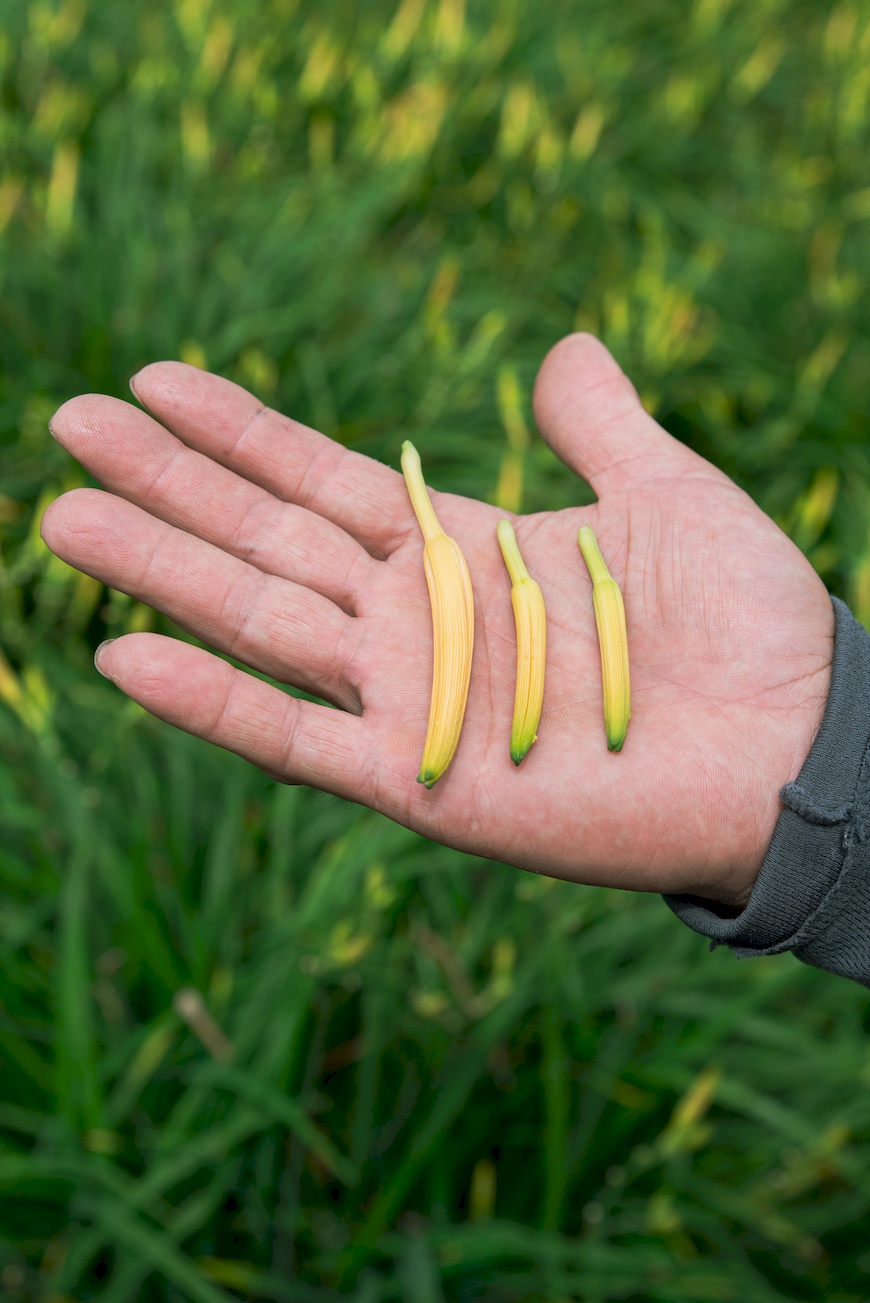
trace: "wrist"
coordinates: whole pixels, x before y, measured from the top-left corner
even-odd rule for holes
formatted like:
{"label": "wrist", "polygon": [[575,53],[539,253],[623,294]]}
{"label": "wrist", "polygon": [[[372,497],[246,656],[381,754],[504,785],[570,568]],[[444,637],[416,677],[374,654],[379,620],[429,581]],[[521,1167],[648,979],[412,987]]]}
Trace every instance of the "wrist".
{"label": "wrist", "polygon": [[805,767],[824,720],[830,694],[834,645],[834,611],[826,592],[826,615],[830,615],[829,632],[820,642],[816,666],[789,685],[795,697],[788,713],[776,712],[760,725],[755,723],[755,733],[769,743],[769,748],[762,758],[755,744],[747,754],[743,765],[746,782],[741,784],[744,793],[734,813],[738,839],[732,850],[732,857],[714,888],[708,880],[695,894],[720,910],[722,917],[737,917],[747,906],[772,842],[784,806],[780,794],[783,788],[797,779]]}
{"label": "wrist", "polygon": [[[805,769],[826,715],[830,699],[835,642],[835,609],[825,592],[824,635],[819,639],[814,666],[791,683],[792,704],[787,714],[777,712],[768,724],[756,730],[772,744],[760,764],[757,749],[747,753],[745,768],[747,779],[743,808],[748,813],[743,825],[742,843],[715,890],[707,884],[695,894],[711,904],[723,918],[736,917],[746,908],[768,853],[784,807],[780,794],[785,785],[794,782]],[[842,607],[851,623],[853,617]]]}

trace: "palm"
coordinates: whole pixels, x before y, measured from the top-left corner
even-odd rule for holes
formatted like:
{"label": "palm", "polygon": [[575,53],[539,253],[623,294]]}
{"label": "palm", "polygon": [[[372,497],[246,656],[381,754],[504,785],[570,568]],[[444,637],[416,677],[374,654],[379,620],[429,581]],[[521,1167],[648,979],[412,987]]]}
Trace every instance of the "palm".
{"label": "palm", "polygon": [[[151,635],[129,635],[104,654],[103,667],[125,691],[161,716],[233,749],[285,780],[307,782],[372,806],[439,841],[559,876],[643,889],[697,891],[725,901],[744,897],[776,821],[778,787],[799,770],[822,715],[831,656],[833,621],[829,598],[800,553],[728,478],[669,438],[642,412],[608,354],[587,337],[560,344],[545,365],[537,393],[541,429],[568,463],[588,477],[600,495],[595,507],[524,517],[514,522],[526,562],[544,591],[548,623],[547,679],[539,739],[518,770],[508,756],[516,652],[509,585],[494,533],[501,513],[483,503],[433,493],[438,517],[466,554],[475,591],[475,651],[466,721],[454,763],[431,792],[415,782],[429,706],[432,635],[419,532],[400,476],[268,412],[235,386],[173,363],[148,368],[136,383],[143,401],[173,434],[126,404],[96,397],[72,400],[52,422],[57,435],[113,493],[70,493],[49,511],[44,528],[50,546],[71,563],[166,611],[209,643],[278,679],[322,696],[343,710],[301,703],[197,649]],[[590,585],[575,539],[582,522],[590,522],[626,598],[634,713],[623,753],[607,753],[602,726],[600,673]]]}

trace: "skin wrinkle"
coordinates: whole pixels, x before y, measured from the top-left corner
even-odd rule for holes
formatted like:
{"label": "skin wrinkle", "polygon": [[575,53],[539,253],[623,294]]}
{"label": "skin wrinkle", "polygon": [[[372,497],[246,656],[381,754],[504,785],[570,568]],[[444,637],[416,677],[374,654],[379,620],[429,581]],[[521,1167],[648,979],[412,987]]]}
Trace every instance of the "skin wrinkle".
{"label": "skin wrinkle", "polygon": [[[496,708],[496,682],[494,676],[488,676],[485,682],[488,707],[485,717],[488,741],[484,751],[485,757],[494,754],[493,736],[497,715]],[[475,639],[474,658],[481,654],[484,664],[490,665],[489,642],[489,621],[487,613],[483,613],[482,618],[477,618],[477,612],[480,608],[479,603],[475,602]],[[482,795],[485,793],[487,785],[484,780],[475,790]]]}
{"label": "skin wrinkle", "polygon": [[[262,592],[268,578],[263,572],[254,570],[252,601],[248,600],[247,585],[240,586],[235,576],[230,579],[221,598],[219,609],[212,623],[217,627],[228,623],[228,635],[223,644],[232,656],[249,664],[260,661],[257,651],[257,639],[249,636],[252,625],[256,623],[263,624],[263,607]],[[264,671],[268,667],[261,663],[255,666]]]}
{"label": "skin wrinkle", "polygon": [[[259,727],[251,727],[251,722],[240,713],[240,694],[235,670],[227,674],[227,689],[221,709],[212,718],[210,730],[212,737],[233,735],[242,749],[263,735],[262,724],[267,721],[264,711],[260,711]],[[276,693],[281,699],[281,717],[286,725],[298,720],[297,701],[283,693]],[[278,748],[286,765],[290,753],[289,749]],[[270,715],[273,728],[275,719],[275,711],[271,710]]]}
{"label": "skin wrinkle", "polygon": [[[409,508],[402,477],[393,471],[390,483],[403,494],[390,509],[384,499],[384,489],[380,486],[375,496],[370,495],[358,482],[351,485],[347,495],[358,506],[368,507],[373,514],[377,512],[380,525],[378,533],[380,541],[376,542],[373,538],[359,540],[375,559],[385,561],[418,527],[415,517],[408,518],[405,511]],[[394,515],[396,510],[400,512],[402,523],[407,522],[406,531],[402,529]]]}
{"label": "skin wrinkle", "polygon": [[291,767],[295,757],[298,762],[296,755],[296,740],[301,724],[301,712],[293,698],[289,698],[288,703],[285,707],[278,747],[279,754],[286,758],[285,763]]}
{"label": "skin wrinkle", "polygon": [[254,497],[247,505],[227,541],[227,549],[246,563],[266,573],[274,573],[266,568],[258,559],[262,552],[261,540],[262,536],[262,528],[255,527],[251,537],[250,521],[265,511],[267,515],[275,514],[273,505],[268,499]]}
{"label": "skin wrinkle", "polygon": [[271,415],[276,417],[281,416],[265,405],[259,405],[245,421],[240,432],[232,441],[225,453],[230,460],[239,459],[242,446],[248,438],[255,424],[259,423],[261,418]]}
{"label": "skin wrinkle", "polygon": [[[800,708],[806,702],[815,704],[826,699],[827,691],[822,687],[816,692],[809,694],[801,693],[799,701],[796,696],[780,703],[768,703],[765,698],[771,691],[770,687],[766,687],[744,699],[746,704],[771,714],[785,711],[791,713],[796,707]],[[779,680],[776,685],[777,692],[813,682],[825,672],[823,667],[816,666],[801,673]]]}
{"label": "skin wrinkle", "polygon": [[191,452],[178,441],[177,445],[163,462],[156,474],[146,486],[144,490],[145,496],[162,498],[162,487],[165,480],[175,469],[177,464],[185,460],[185,455]]}
{"label": "skin wrinkle", "polygon": [[[403,523],[396,532],[395,544],[384,555],[382,559],[385,564],[394,564],[398,558],[403,565],[404,561],[405,549],[411,546],[415,540],[419,540],[422,549],[423,542],[418,523],[412,513],[411,518]],[[440,505],[436,502],[432,503],[440,520]]]}
{"label": "skin wrinkle", "polygon": [[[357,775],[365,775],[359,787],[364,800],[408,827],[411,820],[410,802],[406,801],[404,807],[396,798],[396,794],[407,784],[400,784],[393,775],[393,750],[383,747],[383,759],[389,756],[389,766],[385,765],[379,757],[379,747],[371,748],[363,757],[355,756],[355,771]],[[367,717],[363,711],[363,721]]]}
{"label": "skin wrinkle", "polygon": [[[309,510],[316,510],[312,504],[317,495],[327,493],[336,480],[338,471],[344,459],[345,450],[338,445],[331,446],[327,444],[317,450],[297,482],[293,496],[302,506]],[[327,468],[324,476],[320,478],[320,462],[327,462]],[[309,481],[317,479],[317,487],[309,489]]]}
{"label": "skin wrinkle", "polygon": [[684,602],[682,602],[682,568],[680,564],[680,557],[673,542],[672,534],[668,534],[667,543],[663,541],[662,518],[656,513],[655,520],[657,525],[655,543],[655,550],[653,555],[655,573],[654,596],[654,608],[660,627],[666,633],[676,619],[670,612],[676,612],[677,620],[684,619]]}
{"label": "skin wrinkle", "polygon": [[[357,618],[361,615],[360,607],[365,599],[365,592],[375,577],[374,565],[379,564],[361,548],[349,560],[342,584],[339,591],[343,594],[342,600],[339,604],[351,618]],[[357,579],[357,570],[364,571]]]}
{"label": "skin wrinkle", "polygon": [[361,632],[364,623],[353,616],[344,616],[345,623],[339,626],[339,632],[330,657],[332,663],[331,678],[342,687],[343,700],[338,700],[334,703],[358,717],[364,715],[363,690],[367,675],[362,648]]}
{"label": "skin wrinkle", "polygon": [[[369,790],[380,808],[407,827],[421,826],[423,821],[424,803],[430,794],[415,782],[420,754],[407,746],[406,731],[393,728],[385,730],[368,752],[366,770],[369,780]],[[412,722],[419,732],[419,750],[422,750],[426,721],[424,715]],[[410,728],[411,721],[405,721]]]}
{"label": "skin wrinkle", "polygon": [[[145,600],[149,590],[152,575],[161,576],[166,569],[167,556],[156,549],[147,554],[138,575],[136,596],[138,600]],[[203,553],[205,546],[197,537],[193,545],[198,553]],[[173,538],[174,550],[178,548],[178,541]]]}
{"label": "skin wrinkle", "polygon": [[424,602],[428,602],[428,593],[423,566],[424,543],[418,526],[416,532],[406,543],[392,552],[388,560],[382,563],[385,567],[390,568],[393,576],[398,571],[404,580],[414,585],[418,605],[423,608]]}
{"label": "skin wrinkle", "polygon": [[231,674],[228,678],[228,695],[226,707],[223,716],[214,727],[225,734],[233,732],[240,748],[249,751],[262,735],[269,717],[261,699],[253,697],[249,700],[247,709],[243,714],[238,711],[239,697],[234,688],[235,680]]}
{"label": "skin wrinkle", "polygon": [[664,672],[646,669],[645,677],[651,678],[654,682],[645,684],[645,690],[649,691],[655,686],[668,686],[682,693],[681,700],[685,697],[703,701],[711,706],[721,710],[732,710],[735,706],[744,704],[741,698],[735,702],[733,697],[717,695],[707,688],[699,688],[686,681],[669,678]]}
{"label": "skin wrinkle", "polygon": [[[632,515],[630,509],[626,515],[626,533],[624,549],[626,562],[624,570],[628,572],[628,560],[631,555],[631,529]],[[617,581],[624,590],[625,587],[625,572]]]}
{"label": "skin wrinkle", "polygon": [[[233,702],[234,694],[233,689],[234,685],[232,676],[227,676],[226,684],[220,702],[211,714],[207,729],[212,734],[221,733],[225,731],[222,726],[230,719],[230,707]],[[226,732],[231,732],[228,728]],[[235,718],[235,712],[232,717]]]}

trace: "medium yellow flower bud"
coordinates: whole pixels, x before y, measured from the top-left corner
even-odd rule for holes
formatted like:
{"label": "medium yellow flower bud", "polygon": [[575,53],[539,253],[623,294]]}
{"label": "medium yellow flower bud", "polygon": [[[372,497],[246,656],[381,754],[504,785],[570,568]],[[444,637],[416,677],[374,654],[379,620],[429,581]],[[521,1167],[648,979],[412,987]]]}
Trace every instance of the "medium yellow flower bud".
{"label": "medium yellow flower bud", "polygon": [[582,526],[579,532],[578,542],[593,583],[593,601],[600,646],[604,720],[608,749],[620,752],[625,738],[631,713],[629,663],[625,611],[621,590],[611,576],[603,559],[593,532],[589,526]]}
{"label": "medium yellow flower bud", "polygon": [[535,741],[542,710],[546,655],[546,618],[543,597],[539,585],[529,574],[521,556],[513,528],[507,520],[501,520],[497,527],[497,538],[512,581],[511,598],[515,621],[517,645],[517,664],[514,709],[510,743],[510,754],[515,765],[519,765]]}

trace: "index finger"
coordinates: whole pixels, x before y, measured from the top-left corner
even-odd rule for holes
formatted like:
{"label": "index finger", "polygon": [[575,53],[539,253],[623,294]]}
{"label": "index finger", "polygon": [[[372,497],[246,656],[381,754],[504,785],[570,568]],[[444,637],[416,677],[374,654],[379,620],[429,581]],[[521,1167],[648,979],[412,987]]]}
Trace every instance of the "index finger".
{"label": "index finger", "polygon": [[375,556],[386,557],[399,545],[414,522],[401,474],[263,405],[255,396],[231,381],[178,361],[150,363],[129,382],[136,398],[185,444],[203,453],[288,502],[295,503],[341,526]]}

